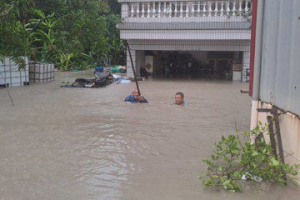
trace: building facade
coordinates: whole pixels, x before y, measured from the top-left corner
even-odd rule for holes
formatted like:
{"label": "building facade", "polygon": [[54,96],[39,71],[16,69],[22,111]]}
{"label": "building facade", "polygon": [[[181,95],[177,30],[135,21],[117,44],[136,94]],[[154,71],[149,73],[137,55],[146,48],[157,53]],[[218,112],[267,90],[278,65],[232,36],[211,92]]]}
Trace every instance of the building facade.
{"label": "building facade", "polygon": [[[248,81],[249,77],[251,26],[252,2],[251,0],[162,0],[119,0],[122,8],[122,21],[118,26],[121,38],[127,41],[130,47],[134,64],[138,76],[141,68],[145,68],[148,72],[152,73],[154,78],[163,77],[167,70],[175,66],[178,72],[184,72],[183,67],[187,68],[193,66],[194,72],[207,74],[209,70],[221,73],[229,69],[232,76],[232,64],[235,64],[236,71],[241,71],[237,75],[237,80]],[[127,58],[128,76],[132,76],[131,61],[127,51]]]}

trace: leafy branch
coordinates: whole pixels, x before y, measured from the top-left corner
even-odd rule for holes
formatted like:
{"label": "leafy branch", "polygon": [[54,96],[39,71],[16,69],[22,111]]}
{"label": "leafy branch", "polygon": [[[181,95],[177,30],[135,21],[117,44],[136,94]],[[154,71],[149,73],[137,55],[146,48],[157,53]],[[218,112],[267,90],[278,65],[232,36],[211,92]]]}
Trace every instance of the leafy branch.
{"label": "leafy branch", "polygon": [[[285,164],[278,160],[276,155],[273,155],[272,145],[267,143],[263,137],[254,144],[251,143],[250,137],[256,136],[260,133],[268,133],[268,129],[261,126],[250,132],[244,131],[244,139],[236,129],[236,134],[232,134],[226,137],[222,136],[221,140],[215,144],[215,149],[209,159],[203,161],[207,164],[206,172],[201,177],[204,186],[209,187],[222,187],[226,190],[242,192],[243,190],[243,181],[248,180],[260,183],[262,181],[269,181],[284,186],[289,182],[296,185],[296,177],[300,168],[300,165],[293,165]],[[284,177],[285,173],[288,177],[286,180]]]}

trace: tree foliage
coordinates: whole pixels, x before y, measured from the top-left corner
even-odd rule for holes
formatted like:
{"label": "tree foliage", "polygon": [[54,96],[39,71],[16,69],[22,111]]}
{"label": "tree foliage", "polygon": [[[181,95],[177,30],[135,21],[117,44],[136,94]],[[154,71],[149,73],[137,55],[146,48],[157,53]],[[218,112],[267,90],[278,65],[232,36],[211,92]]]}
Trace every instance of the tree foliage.
{"label": "tree foliage", "polygon": [[74,68],[83,69],[99,65],[121,64],[124,63],[125,47],[123,43],[119,38],[118,32],[115,25],[120,22],[120,14],[116,13],[118,10],[116,1],[109,1],[110,5],[105,1],[91,0],[0,0],[0,55],[5,56],[28,56],[33,60],[45,62],[54,62],[59,69],[67,70]]}

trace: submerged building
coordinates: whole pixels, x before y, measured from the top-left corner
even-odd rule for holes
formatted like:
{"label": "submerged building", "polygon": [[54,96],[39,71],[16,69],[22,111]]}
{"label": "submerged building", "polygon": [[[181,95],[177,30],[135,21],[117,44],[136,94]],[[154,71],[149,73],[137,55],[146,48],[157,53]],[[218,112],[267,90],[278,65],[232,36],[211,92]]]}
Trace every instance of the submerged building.
{"label": "submerged building", "polygon": [[[185,77],[185,75],[192,75],[196,77],[224,78],[245,81],[249,81],[250,47],[251,31],[252,9],[252,0],[135,0],[118,0],[121,5],[121,11],[122,21],[118,26],[121,38],[127,41],[130,46],[133,62],[138,75],[143,68],[155,78],[163,78],[171,74],[181,77]],[[132,77],[131,63],[128,51],[127,54],[127,64],[128,70],[127,75]]]}

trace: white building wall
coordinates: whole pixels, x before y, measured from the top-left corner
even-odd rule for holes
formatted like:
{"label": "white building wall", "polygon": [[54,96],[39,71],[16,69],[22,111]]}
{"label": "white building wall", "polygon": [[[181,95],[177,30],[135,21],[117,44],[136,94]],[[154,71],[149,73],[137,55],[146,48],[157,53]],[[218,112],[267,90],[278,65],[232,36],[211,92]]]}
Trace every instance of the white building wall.
{"label": "white building wall", "polygon": [[251,31],[249,30],[121,30],[120,35],[121,38],[125,40],[250,40],[251,38]]}
{"label": "white building wall", "polygon": [[[291,164],[299,164],[300,162],[300,144],[299,146],[300,140],[300,120],[299,116],[297,116],[291,113],[284,113],[279,116],[279,121],[282,140],[285,158],[285,162]],[[262,122],[262,124],[267,124],[267,117],[270,113],[258,113],[258,121]],[[271,109],[273,105],[268,103],[262,103],[260,100],[259,104],[259,108],[264,108]],[[298,176],[298,181],[300,184],[300,173]],[[269,136],[266,135],[265,137],[268,142]]]}
{"label": "white building wall", "polygon": [[250,40],[129,40],[130,46],[132,49],[139,50],[149,50],[149,51],[153,50],[164,51],[232,51],[249,52],[250,50]]}

